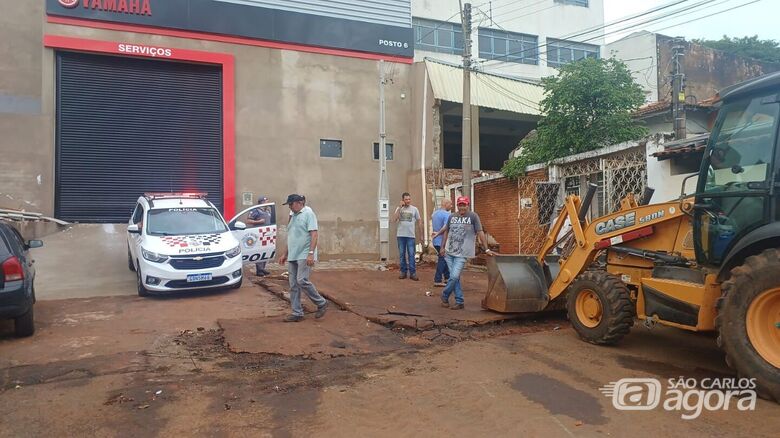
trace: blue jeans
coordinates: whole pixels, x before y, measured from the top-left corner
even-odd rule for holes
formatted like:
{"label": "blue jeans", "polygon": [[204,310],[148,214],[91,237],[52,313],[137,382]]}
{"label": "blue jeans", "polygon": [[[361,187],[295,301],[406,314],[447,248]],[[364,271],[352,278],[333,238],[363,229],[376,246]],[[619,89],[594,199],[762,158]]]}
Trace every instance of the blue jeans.
{"label": "blue jeans", "polygon": [[409,272],[410,275],[416,275],[415,254],[415,238],[411,237],[397,237],[399,251],[400,265],[400,271],[403,275]]}
{"label": "blue jeans", "polygon": [[449,279],[442,293],[442,301],[447,301],[454,290],[456,304],[464,304],[464,298],[460,280],[460,276],[467,260],[465,257],[456,257],[448,254],[444,257],[450,273]]}
{"label": "blue jeans", "polygon": [[442,282],[450,277],[449,269],[445,260],[445,257],[440,255],[441,245],[434,245],[438,258],[434,281],[436,283]]}

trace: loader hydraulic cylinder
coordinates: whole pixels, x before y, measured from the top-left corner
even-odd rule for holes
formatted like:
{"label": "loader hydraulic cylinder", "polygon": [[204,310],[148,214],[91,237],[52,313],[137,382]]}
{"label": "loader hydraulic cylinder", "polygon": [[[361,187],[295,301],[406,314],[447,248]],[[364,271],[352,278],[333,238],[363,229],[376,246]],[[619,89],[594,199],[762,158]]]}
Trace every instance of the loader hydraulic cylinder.
{"label": "loader hydraulic cylinder", "polygon": [[578,217],[581,224],[584,221],[597,190],[597,185],[593,183],[589,183],[588,188],[583,201],[581,205]]}

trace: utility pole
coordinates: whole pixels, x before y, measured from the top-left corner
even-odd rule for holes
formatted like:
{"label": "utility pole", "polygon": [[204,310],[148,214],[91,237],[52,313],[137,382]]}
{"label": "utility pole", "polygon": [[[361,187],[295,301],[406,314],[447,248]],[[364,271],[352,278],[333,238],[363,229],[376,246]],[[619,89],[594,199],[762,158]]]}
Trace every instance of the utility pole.
{"label": "utility pole", "polygon": [[676,38],[671,41],[672,47],[672,62],[673,66],[672,77],[672,112],[675,140],[685,139],[687,135],[686,131],[685,94],[685,77],[683,69],[683,60],[685,47],[683,38]]}
{"label": "utility pole", "polygon": [[472,163],[471,110],[470,88],[471,54],[472,11],[470,3],[465,3],[461,9],[462,11],[461,15],[463,38],[463,101],[462,112],[463,116],[462,123],[462,192],[463,196],[470,196],[471,190]]}
{"label": "utility pole", "polygon": [[378,209],[380,252],[380,261],[386,261],[389,257],[389,187],[387,175],[386,160],[386,138],[385,115],[385,86],[387,82],[385,75],[384,61],[380,60],[379,66],[380,70],[380,74],[379,89],[380,93],[379,130],[379,156],[380,170],[378,196]]}

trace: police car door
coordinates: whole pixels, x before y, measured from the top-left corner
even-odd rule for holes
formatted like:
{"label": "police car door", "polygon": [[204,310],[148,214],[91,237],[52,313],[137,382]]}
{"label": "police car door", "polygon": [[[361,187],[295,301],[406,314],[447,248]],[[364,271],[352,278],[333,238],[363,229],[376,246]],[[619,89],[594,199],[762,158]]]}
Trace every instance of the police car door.
{"label": "police car door", "polygon": [[[251,263],[272,260],[275,255],[277,231],[275,203],[267,203],[252,206],[240,212],[230,220],[228,224],[231,231],[240,244],[244,263]],[[260,217],[266,220],[264,224],[251,224],[253,216],[255,218]],[[235,229],[235,224],[238,220],[246,224],[246,229],[242,230]]]}

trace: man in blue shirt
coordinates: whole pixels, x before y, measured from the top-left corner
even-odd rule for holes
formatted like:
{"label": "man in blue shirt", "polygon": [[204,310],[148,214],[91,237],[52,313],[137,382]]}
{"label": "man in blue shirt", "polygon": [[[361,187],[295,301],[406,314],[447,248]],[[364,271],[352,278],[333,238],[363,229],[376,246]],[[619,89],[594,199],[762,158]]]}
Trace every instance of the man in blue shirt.
{"label": "man in blue shirt", "polygon": [[305,208],[305,198],[297,194],[290,194],[283,205],[288,205],[292,213],[287,229],[287,248],[281,254],[279,258],[279,264],[288,263],[288,268],[292,314],[285,318],[284,322],[300,322],[304,317],[300,294],[302,289],[309,298],[318,307],[314,318],[320,318],[325,315],[327,308],[327,302],[318,292],[313,283],[309,281],[311,270],[317,259],[318,226],[316,216],[311,208]]}
{"label": "man in blue shirt", "polygon": [[442,238],[441,234],[444,232],[444,228],[450,216],[452,207],[452,202],[448,197],[441,201],[441,208],[435,211],[432,216],[433,239],[432,242],[437,253],[438,257],[437,265],[434,280],[434,287],[444,287],[450,275],[449,270],[445,261],[445,257],[440,254],[442,242]]}

